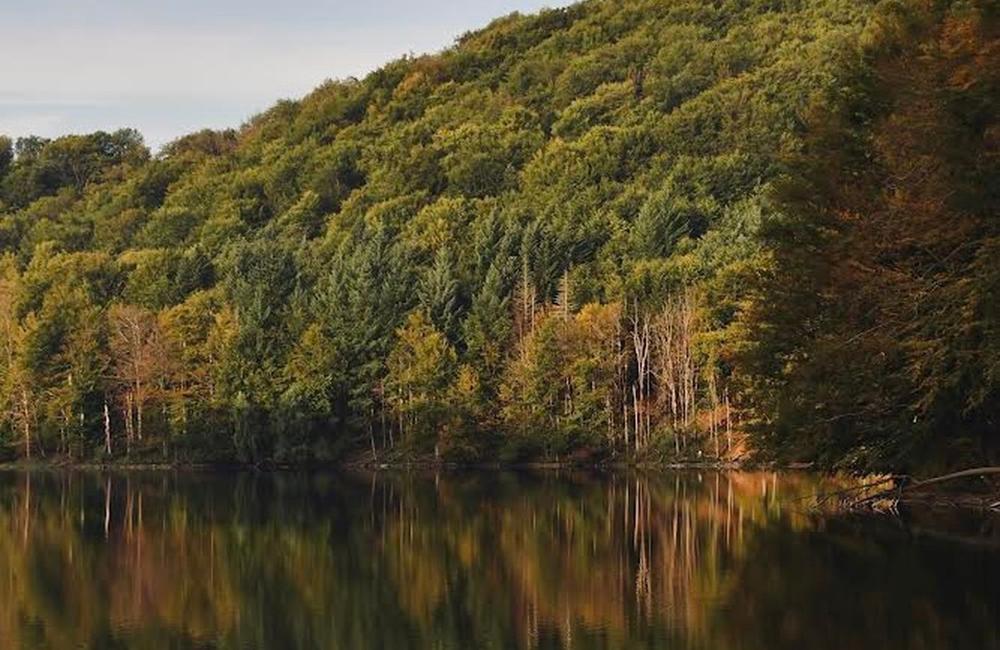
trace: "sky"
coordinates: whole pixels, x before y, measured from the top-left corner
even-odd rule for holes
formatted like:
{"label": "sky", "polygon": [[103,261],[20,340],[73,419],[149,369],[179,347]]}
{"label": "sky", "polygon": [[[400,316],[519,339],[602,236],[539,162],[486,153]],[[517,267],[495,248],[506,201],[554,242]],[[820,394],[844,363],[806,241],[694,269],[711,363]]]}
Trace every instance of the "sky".
{"label": "sky", "polygon": [[32,134],[46,137],[129,127],[138,129],[154,150],[180,135],[204,128],[236,127],[282,98],[300,98],[325,80],[361,76],[402,55],[437,51],[452,44],[456,36],[513,11],[532,12],[569,3],[557,0],[0,0],[0,132],[15,138]]}

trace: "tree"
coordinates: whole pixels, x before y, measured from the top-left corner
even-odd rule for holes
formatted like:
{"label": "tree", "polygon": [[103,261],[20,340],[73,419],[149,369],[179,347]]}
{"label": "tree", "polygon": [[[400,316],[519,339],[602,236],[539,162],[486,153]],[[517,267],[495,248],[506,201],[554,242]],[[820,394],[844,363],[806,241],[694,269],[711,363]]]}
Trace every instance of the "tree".
{"label": "tree", "polygon": [[652,325],[653,338],[652,375],[656,377],[661,402],[668,415],[671,427],[674,431],[675,451],[680,454],[684,431],[691,429],[697,408],[698,384],[701,374],[695,348],[695,338],[699,331],[697,300],[692,290],[688,288],[667,299]]}
{"label": "tree", "polygon": [[2,194],[8,203],[17,207],[25,207],[40,197],[56,195],[60,190],[69,189],[80,192],[92,182],[98,181],[105,174],[118,166],[139,166],[148,160],[149,154],[138,131],[123,129],[113,133],[97,132],[87,135],[71,135],[49,140],[35,137],[19,138],[15,146],[15,159],[2,183]]}
{"label": "tree", "polygon": [[2,357],[0,361],[0,378],[2,382],[2,421],[10,423],[20,436],[25,459],[30,459],[32,455],[32,437],[36,420],[36,406],[35,384],[25,364],[24,353],[25,340],[31,325],[22,323],[18,317],[18,306],[21,296],[21,278],[11,256],[0,257],[0,343],[2,347]]}
{"label": "tree", "polygon": [[12,140],[9,137],[0,135],[0,181],[2,181],[14,160],[14,148]]}
{"label": "tree", "polygon": [[428,270],[419,286],[420,306],[437,329],[448,337],[450,341],[456,341],[458,337],[458,327],[460,320],[459,288],[454,259],[450,249],[446,247],[439,250],[435,257],[434,265]]}
{"label": "tree", "polygon": [[169,377],[171,361],[163,334],[155,315],[141,308],[129,305],[113,305],[109,312],[110,345],[115,382],[119,385],[121,405],[129,450],[134,439],[142,441],[145,407],[149,402],[162,396],[165,380]]}
{"label": "tree", "polygon": [[474,298],[468,315],[463,324],[463,334],[467,349],[467,355],[477,369],[484,401],[489,404],[496,393],[512,333],[512,318],[509,293],[504,286],[503,274],[499,266],[494,264],[489,268],[483,286]]}
{"label": "tree", "polygon": [[437,432],[447,405],[445,401],[455,372],[456,354],[444,335],[435,328],[426,314],[419,310],[410,313],[404,325],[396,331],[397,341],[388,358],[387,394],[397,418],[401,437],[418,450],[425,441],[437,442]]}
{"label": "tree", "polygon": [[60,283],[46,293],[42,306],[32,317],[33,327],[25,340],[26,358],[39,391],[44,397],[41,413],[48,428],[58,430],[58,451],[72,457],[78,449],[85,449],[87,434],[96,419],[102,384],[107,370],[105,324],[101,308],[93,304],[84,287]]}
{"label": "tree", "polygon": [[344,384],[343,371],[336,344],[326,334],[320,324],[313,324],[307,328],[291,352],[285,369],[288,387],[282,399],[296,412],[321,415],[334,412],[335,389]]}
{"label": "tree", "polygon": [[[800,138],[810,97],[839,88],[852,95],[915,100],[895,135],[891,119],[878,129],[849,122],[830,139],[831,157],[866,180],[878,156],[851,158],[834,150],[846,144],[883,152],[885,161],[928,160],[911,142],[925,120],[929,142],[952,142],[939,157],[952,172],[955,204],[993,206],[993,177],[992,23],[979,1],[934,8],[953,17],[921,76],[905,65],[854,84],[855,69],[873,64],[852,46],[894,26],[874,0],[797,2],[612,2],[601,0],[567,10],[506,17],[437,54],[394,61],[361,80],[330,81],[301,99],[282,101],[238,129],[183,136],[152,158],[134,130],[26,139],[0,150],[0,254],[9,253],[18,279],[10,330],[17,349],[5,377],[18,385],[3,397],[8,414],[17,393],[31,398],[1,426],[38,455],[57,437],[64,451],[103,420],[102,398],[120,400],[130,444],[139,431],[182,432],[192,454],[255,462],[324,460],[368,446],[377,454],[395,447],[400,403],[388,361],[406,358],[398,335],[416,309],[456,355],[458,371],[407,431],[435,429],[442,451],[472,457],[514,438],[527,459],[546,453],[659,453],[675,427],[692,446],[703,422],[713,432],[720,392],[740,388],[763,421],[808,416],[810,401],[850,406],[851,381],[824,382],[823,372],[786,382],[786,374],[819,349],[796,338],[803,328],[851,341],[842,320],[809,309],[826,299],[823,271],[849,265],[805,260],[792,310],[772,317],[794,337],[755,340],[747,305],[766,293],[753,282],[784,252],[764,251],[760,224],[773,210],[762,189],[797,165],[789,154],[823,155],[822,148]],[[916,245],[977,287],[977,301],[947,299],[909,302],[954,316],[923,320],[918,346],[891,358],[915,378],[881,394],[898,396],[917,385],[933,403],[958,405],[965,393],[982,413],[995,401],[990,377],[1000,374],[991,326],[992,247],[955,254],[911,230],[884,258],[868,240],[899,233],[871,228],[857,258],[906,277],[915,297],[949,277],[905,246]],[[160,349],[168,367],[137,389],[120,367],[130,348],[113,329],[112,306],[142,310],[139,340]],[[682,345],[656,343],[665,303],[686,289],[698,298],[696,330]],[[804,229],[790,235],[808,256],[846,259],[840,246],[818,246]],[[861,215],[878,182],[908,188],[902,164],[847,203]],[[926,233],[954,244],[988,222],[949,233],[928,216]],[[760,341],[759,370],[739,355]],[[675,305],[668,333],[692,311]],[[944,198],[945,174],[926,186]],[[856,119],[877,114],[862,98]],[[898,318],[901,300],[883,313]]]}
{"label": "tree", "polygon": [[995,184],[998,122],[995,104],[1000,88],[997,16],[992,2],[947,3],[886,4],[872,22],[863,58],[851,69],[842,90],[814,112],[804,150],[776,195],[782,215],[765,232],[772,257],[771,272],[764,276],[748,319],[755,346],[745,358],[758,415],[757,446],[774,457],[805,459],[866,470],[966,462],[995,453],[998,396],[996,334],[999,322],[995,299],[998,197]]}
{"label": "tree", "polygon": [[158,319],[168,354],[173,361],[169,366],[168,391],[167,395],[173,427],[183,435],[189,433],[191,423],[198,424],[220,406],[219,371],[235,326],[230,319],[231,314],[225,311],[220,291],[197,291],[182,303],[160,313]]}

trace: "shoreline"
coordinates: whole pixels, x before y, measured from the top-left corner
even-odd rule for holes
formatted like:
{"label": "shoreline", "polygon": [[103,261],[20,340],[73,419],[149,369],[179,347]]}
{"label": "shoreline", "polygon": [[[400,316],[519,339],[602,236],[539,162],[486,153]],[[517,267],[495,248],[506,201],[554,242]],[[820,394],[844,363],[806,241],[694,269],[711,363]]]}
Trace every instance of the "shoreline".
{"label": "shoreline", "polygon": [[795,464],[782,466],[729,461],[719,462],[644,462],[636,463],[622,462],[604,463],[542,462],[509,463],[501,462],[479,463],[459,463],[424,461],[398,462],[358,462],[354,461],[319,463],[289,463],[187,462],[35,462],[14,461],[0,463],[0,471],[57,471],[61,470],[82,471],[153,471],[221,472],[228,471],[269,473],[352,471],[387,472],[416,471],[439,471],[456,472],[479,471],[563,471],[567,470],[614,471],[700,470],[705,471],[750,471],[755,470],[796,471],[813,470],[809,465]]}
{"label": "shoreline", "polygon": [[[783,465],[743,461],[693,462],[631,462],[585,463],[574,462],[478,463],[450,463],[424,460],[420,461],[380,463],[351,461],[324,463],[227,463],[83,462],[33,462],[16,461],[0,463],[0,472],[71,472],[102,473],[129,472],[206,474],[247,473],[263,474],[322,473],[359,473],[382,474],[433,473],[461,474],[473,472],[591,472],[595,473],[720,472],[762,471],[785,472],[804,472],[820,475],[836,476],[836,472],[817,467],[810,463],[791,463]],[[938,488],[921,490],[918,494],[902,495],[890,503],[859,508],[848,501],[833,506],[833,510],[845,513],[898,514],[898,506],[933,509],[976,512],[985,515],[1000,512],[1000,493]],[[822,501],[826,495],[817,492],[816,497]]]}

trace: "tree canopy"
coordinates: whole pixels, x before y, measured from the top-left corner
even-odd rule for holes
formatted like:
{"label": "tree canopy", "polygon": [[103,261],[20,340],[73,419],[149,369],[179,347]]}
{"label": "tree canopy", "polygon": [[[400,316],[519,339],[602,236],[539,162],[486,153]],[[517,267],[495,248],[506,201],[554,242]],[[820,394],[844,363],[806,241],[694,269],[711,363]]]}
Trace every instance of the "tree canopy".
{"label": "tree canopy", "polygon": [[648,458],[740,455],[750,448],[772,457],[872,468],[995,452],[998,360],[996,343],[997,71],[997,2],[900,0],[589,0],[567,8],[501,18],[437,54],[397,59],[361,80],[328,81],[299,101],[282,101],[235,130],[194,132],[150,155],[135,130],[56,138],[0,139],[0,431],[11,455],[140,455],[181,460],[322,461],[363,453],[378,459],[416,453],[456,459]]}

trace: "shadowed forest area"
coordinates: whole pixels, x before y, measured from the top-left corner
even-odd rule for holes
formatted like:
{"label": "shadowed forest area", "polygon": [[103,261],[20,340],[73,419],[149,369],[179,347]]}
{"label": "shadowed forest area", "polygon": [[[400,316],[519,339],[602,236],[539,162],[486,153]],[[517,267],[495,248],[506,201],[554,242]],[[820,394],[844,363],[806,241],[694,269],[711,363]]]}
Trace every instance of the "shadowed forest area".
{"label": "shadowed forest area", "polygon": [[396,60],[363,79],[328,81],[302,100],[280,102],[235,130],[192,133],[152,154],[135,131],[0,141],[0,437],[6,460],[295,463],[376,460],[645,462],[753,458],[862,471],[921,472],[998,462],[1000,402],[1000,5],[994,0],[588,0],[567,8],[501,18],[440,53]]}

